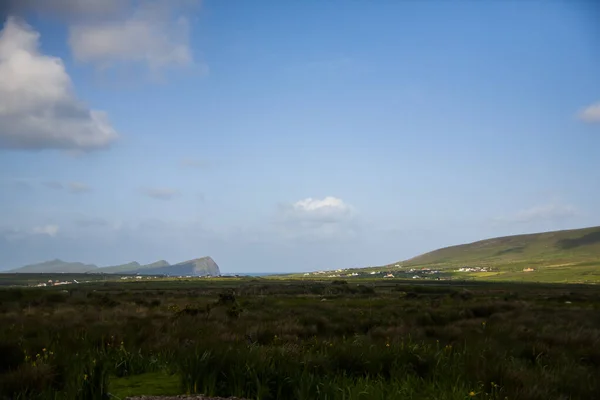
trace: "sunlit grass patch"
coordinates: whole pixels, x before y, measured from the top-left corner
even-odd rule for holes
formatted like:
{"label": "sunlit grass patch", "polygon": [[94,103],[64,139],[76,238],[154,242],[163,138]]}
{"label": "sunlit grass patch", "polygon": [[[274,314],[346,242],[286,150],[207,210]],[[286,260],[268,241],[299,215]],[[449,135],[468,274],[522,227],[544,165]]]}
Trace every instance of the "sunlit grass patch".
{"label": "sunlit grass patch", "polygon": [[181,393],[180,378],[176,375],[170,375],[160,372],[154,372],[137,375],[128,376],[119,378],[115,377],[111,378],[109,382],[109,390],[112,395],[122,399],[129,396],[156,395],[176,395]]}

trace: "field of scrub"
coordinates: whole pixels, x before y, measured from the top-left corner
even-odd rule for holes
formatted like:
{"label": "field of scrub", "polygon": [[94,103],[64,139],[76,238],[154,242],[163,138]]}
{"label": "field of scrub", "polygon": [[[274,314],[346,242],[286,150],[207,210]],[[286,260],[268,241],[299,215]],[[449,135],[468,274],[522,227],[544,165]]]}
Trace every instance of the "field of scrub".
{"label": "field of scrub", "polygon": [[248,279],[133,282],[99,282],[65,288],[0,288],[0,399],[121,399],[135,395],[170,395],[194,393],[255,399],[595,399],[600,391],[600,295],[595,285],[573,285],[472,282],[432,282],[336,280],[327,281]]}

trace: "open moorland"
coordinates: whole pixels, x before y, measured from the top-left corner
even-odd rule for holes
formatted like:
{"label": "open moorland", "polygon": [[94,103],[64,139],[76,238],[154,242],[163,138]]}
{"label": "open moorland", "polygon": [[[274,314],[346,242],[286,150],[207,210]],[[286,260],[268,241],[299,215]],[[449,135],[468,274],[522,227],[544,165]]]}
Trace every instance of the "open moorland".
{"label": "open moorland", "polygon": [[0,288],[0,399],[123,399],[129,396],[199,393],[212,396],[266,399],[590,399],[600,398],[600,291],[593,285],[575,285],[439,281],[371,280],[293,280],[200,278],[178,280],[102,281],[59,287]]}

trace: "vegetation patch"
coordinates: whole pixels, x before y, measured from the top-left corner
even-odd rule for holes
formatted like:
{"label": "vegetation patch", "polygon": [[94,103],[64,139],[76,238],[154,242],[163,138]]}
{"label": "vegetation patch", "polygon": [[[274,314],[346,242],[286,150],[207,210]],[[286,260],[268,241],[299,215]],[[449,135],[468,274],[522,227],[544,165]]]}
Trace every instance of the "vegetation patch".
{"label": "vegetation patch", "polygon": [[0,399],[123,399],[129,396],[190,394],[251,399],[489,399],[500,400],[593,399],[600,391],[600,316],[600,295],[595,286],[518,283],[482,283],[349,280],[342,282],[249,279],[217,280],[162,281],[140,284],[105,282],[83,285],[67,294],[51,288],[1,289],[0,327]]}

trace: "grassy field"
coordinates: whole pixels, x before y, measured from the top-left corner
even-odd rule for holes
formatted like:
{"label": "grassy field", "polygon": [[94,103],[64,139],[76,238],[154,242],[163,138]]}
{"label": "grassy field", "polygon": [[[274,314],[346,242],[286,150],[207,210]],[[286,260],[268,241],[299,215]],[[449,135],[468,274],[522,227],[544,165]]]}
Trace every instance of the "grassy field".
{"label": "grassy field", "polygon": [[232,279],[124,282],[96,282],[64,288],[0,288],[0,399],[93,399],[122,398],[131,395],[199,393],[261,399],[600,399],[600,294],[594,286],[550,284],[434,281],[412,282],[393,280],[322,281]]}
{"label": "grassy field", "polygon": [[[595,283],[600,282],[600,227],[587,228],[494,238],[471,243],[443,248],[406,260],[379,267],[351,270],[355,272],[369,273],[373,271],[380,271],[410,277],[409,270],[426,268],[440,271],[443,277],[453,279],[469,279],[528,282]],[[462,272],[456,271],[462,267],[486,268],[485,272]]]}
{"label": "grassy field", "polygon": [[549,264],[597,262],[600,256],[600,227],[588,228],[503,237],[495,238],[462,245],[448,247],[418,256],[403,263],[405,266],[446,264],[457,266],[474,264],[496,266],[514,266],[515,271],[528,266],[544,266]]}

